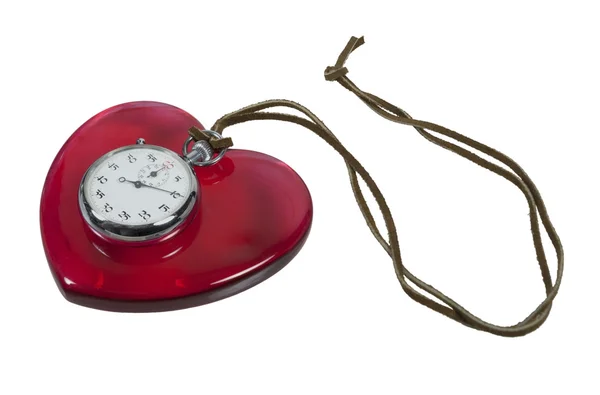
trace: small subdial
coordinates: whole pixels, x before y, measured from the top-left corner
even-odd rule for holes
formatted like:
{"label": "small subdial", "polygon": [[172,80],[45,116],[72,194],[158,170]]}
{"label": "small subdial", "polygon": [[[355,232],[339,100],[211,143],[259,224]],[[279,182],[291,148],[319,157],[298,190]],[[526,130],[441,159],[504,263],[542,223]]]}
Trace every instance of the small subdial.
{"label": "small subdial", "polygon": [[170,166],[167,164],[150,164],[145,166],[139,171],[138,175],[138,179],[143,183],[147,185],[155,187],[159,187],[167,181],[169,177],[169,172]]}

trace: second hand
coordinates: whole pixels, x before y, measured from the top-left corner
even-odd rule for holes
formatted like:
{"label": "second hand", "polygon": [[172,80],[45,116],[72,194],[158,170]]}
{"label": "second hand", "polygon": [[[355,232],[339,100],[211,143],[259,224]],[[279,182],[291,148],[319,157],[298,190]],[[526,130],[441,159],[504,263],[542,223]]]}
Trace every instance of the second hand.
{"label": "second hand", "polygon": [[120,177],[118,180],[120,183],[127,182],[134,184],[135,187],[139,189],[143,186],[146,187],[156,189],[161,191],[166,192],[174,196],[175,197],[182,197],[182,195],[174,191],[170,191],[160,188],[148,185],[139,181],[134,181],[128,180],[124,177]]}

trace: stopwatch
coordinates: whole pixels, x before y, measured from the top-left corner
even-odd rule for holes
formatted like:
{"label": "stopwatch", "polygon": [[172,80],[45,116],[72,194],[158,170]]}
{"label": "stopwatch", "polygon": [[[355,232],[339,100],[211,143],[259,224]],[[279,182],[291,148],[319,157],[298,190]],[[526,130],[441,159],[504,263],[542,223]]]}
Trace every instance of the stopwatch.
{"label": "stopwatch", "polygon": [[157,238],[176,229],[191,212],[197,200],[198,186],[192,167],[172,151],[159,146],[139,144],[119,148],[104,155],[91,165],[82,179],[79,195],[80,210],[87,223],[97,232],[107,237],[127,241],[143,241]]}
{"label": "stopwatch", "polygon": [[[194,164],[201,165],[216,163],[227,149],[221,150],[217,157],[213,158],[214,152],[206,141],[198,141],[190,152],[186,152],[190,139],[185,142],[183,151],[187,154],[181,156],[166,148],[147,144],[143,138],[139,138],[134,145],[121,147],[107,153],[96,160],[86,172],[81,182],[79,193],[79,205],[83,217],[90,227],[100,235],[116,240],[136,242],[157,239],[174,231],[183,224],[194,208],[198,199],[199,187],[193,168]],[[212,131],[206,131],[213,137],[221,138],[220,134]]]}

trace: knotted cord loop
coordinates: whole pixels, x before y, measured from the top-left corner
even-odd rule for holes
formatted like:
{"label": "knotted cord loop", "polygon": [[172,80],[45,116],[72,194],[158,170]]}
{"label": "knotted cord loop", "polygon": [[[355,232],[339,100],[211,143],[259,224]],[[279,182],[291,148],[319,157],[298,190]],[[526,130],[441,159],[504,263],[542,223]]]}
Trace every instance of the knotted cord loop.
{"label": "knotted cord loop", "polygon": [[[271,100],[251,105],[223,116],[215,124],[211,129],[220,133],[227,127],[253,120],[275,120],[295,123],[312,131],[336,150],[346,162],[352,190],[358,205],[373,235],[392,259],[395,272],[403,290],[415,301],[466,326],[501,336],[523,336],[535,330],[544,323],[550,311],[561,282],[564,265],[564,252],[559,238],[552,225],[541,196],[533,182],[520,166],[507,156],[494,149],[451,130],[429,122],[414,120],[403,110],[376,96],[361,90],[347,78],[347,70],[344,65],[350,53],[365,42],[362,38],[352,37],[340,55],[335,65],[326,69],[325,76],[327,80],[335,80],[355,94],[370,108],[382,117],[398,123],[412,126],[424,137],[431,142],[457,154],[505,178],[521,190],[527,200],[533,241],[547,296],[531,314],[519,323],[511,326],[500,326],[489,323],[477,317],[446,295],[413,275],[404,265],[401,258],[397,230],[390,210],[379,188],[366,170],[325,125],[318,117],[300,104],[287,100]],[[363,180],[374,197],[381,212],[388,235],[387,240],[381,235],[358,182],[358,175]],[[556,279],[553,285],[542,242],[537,213],[554,247],[558,261]],[[431,134],[427,130],[446,136],[494,158],[508,166],[512,172],[482,158],[473,152]],[[275,107],[286,107],[296,109],[309,119],[289,114],[263,111]],[[409,284],[408,279],[422,291],[439,301],[426,296]]]}

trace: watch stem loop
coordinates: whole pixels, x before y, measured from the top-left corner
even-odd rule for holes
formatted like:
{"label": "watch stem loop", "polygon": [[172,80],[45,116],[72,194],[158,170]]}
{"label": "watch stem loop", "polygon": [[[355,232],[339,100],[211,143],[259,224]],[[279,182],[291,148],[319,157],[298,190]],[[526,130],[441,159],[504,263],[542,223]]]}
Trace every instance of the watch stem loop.
{"label": "watch stem loop", "polygon": [[[231,140],[222,137],[220,133],[210,130],[200,130],[196,128],[193,128],[189,131],[198,133],[190,133],[190,135],[185,142],[182,149],[183,156],[190,164],[201,167],[213,165],[222,159],[231,144]],[[191,150],[188,150],[188,145],[195,140],[195,142]],[[207,138],[197,139],[193,137],[197,134]]]}

